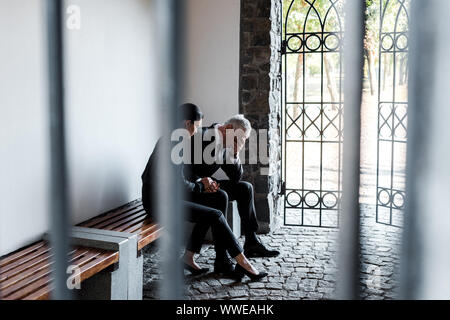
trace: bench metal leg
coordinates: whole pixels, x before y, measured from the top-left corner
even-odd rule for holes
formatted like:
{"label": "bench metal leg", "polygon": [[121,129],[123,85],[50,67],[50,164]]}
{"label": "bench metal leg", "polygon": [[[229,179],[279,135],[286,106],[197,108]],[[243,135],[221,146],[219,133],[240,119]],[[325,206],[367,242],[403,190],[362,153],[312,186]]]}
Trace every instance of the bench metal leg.
{"label": "bench metal leg", "polygon": [[127,292],[128,286],[125,277],[120,267],[113,270],[106,269],[90,278],[82,282],[80,290],[77,290],[77,297],[81,300],[127,300]]}
{"label": "bench metal leg", "polygon": [[129,272],[128,295],[128,300],[142,300],[143,296],[143,255],[140,251],[136,258],[134,263],[130,264]]}
{"label": "bench metal leg", "polygon": [[235,236],[239,238],[242,234],[241,227],[241,220],[238,209],[236,201],[230,201],[228,207],[227,221]]}
{"label": "bench metal leg", "polygon": [[97,229],[76,227],[72,231],[72,243],[78,245],[108,250],[119,250],[119,261],[118,265],[106,269],[100,273],[82,282],[79,294],[81,299],[120,300],[142,300],[143,276],[143,257],[137,252],[138,239],[136,234]]}

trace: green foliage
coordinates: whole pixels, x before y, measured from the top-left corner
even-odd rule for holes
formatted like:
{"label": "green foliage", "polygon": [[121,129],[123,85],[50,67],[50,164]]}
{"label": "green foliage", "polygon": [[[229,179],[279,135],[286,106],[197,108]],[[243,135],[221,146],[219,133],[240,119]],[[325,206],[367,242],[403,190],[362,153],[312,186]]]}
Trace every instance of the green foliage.
{"label": "green foliage", "polygon": [[[344,26],[342,17],[343,15],[343,1],[317,0],[283,0],[283,15],[284,29],[286,33],[315,33],[328,32],[339,33],[343,31]],[[321,73],[321,66],[310,63],[308,63],[306,67],[310,75],[314,76]],[[338,56],[330,55],[329,60],[333,66],[337,68],[339,64],[339,60]],[[295,68],[296,61],[291,60],[289,64],[289,68]],[[313,43],[315,39],[311,38],[310,46],[314,47]]]}
{"label": "green foliage", "polygon": [[373,53],[378,50],[379,36],[379,16],[380,0],[366,0],[366,4],[365,21],[366,24],[365,29],[365,49]]}
{"label": "green foliage", "polygon": [[[326,31],[342,31],[343,27],[339,18],[342,13],[342,1],[337,1],[335,5],[329,0],[283,0],[283,22],[284,20],[287,33],[317,32]],[[289,9],[289,16],[287,17],[288,11]],[[306,18],[309,20],[305,23]],[[286,17],[289,19],[286,21]]]}
{"label": "green foliage", "polygon": [[312,64],[314,65],[310,65],[308,66],[309,72],[312,76],[314,76],[320,74],[321,70],[321,69],[320,65],[316,64]]}

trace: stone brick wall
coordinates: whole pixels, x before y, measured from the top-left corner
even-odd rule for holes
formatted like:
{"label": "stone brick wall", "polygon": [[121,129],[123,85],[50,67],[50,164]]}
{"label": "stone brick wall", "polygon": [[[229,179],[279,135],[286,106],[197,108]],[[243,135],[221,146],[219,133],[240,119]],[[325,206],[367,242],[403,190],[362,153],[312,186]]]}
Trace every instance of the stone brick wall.
{"label": "stone brick wall", "polygon": [[255,198],[256,208],[260,225],[260,232],[267,232],[276,226],[276,217],[280,210],[280,174],[281,156],[280,133],[281,85],[280,68],[280,38],[281,28],[279,16],[281,8],[281,0],[241,0],[241,30],[240,59],[240,112],[250,120],[254,129],[267,129],[268,135],[269,165],[245,165],[246,179],[255,185]]}

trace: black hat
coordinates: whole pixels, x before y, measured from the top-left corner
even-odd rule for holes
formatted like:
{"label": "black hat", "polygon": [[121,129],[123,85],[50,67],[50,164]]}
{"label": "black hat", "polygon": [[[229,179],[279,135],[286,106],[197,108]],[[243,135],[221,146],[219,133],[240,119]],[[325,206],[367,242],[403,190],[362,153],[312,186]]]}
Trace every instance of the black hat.
{"label": "black hat", "polygon": [[188,103],[184,104],[179,107],[182,120],[186,120],[197,121],[202,120],[204,116],[199,107],[191,103]]}

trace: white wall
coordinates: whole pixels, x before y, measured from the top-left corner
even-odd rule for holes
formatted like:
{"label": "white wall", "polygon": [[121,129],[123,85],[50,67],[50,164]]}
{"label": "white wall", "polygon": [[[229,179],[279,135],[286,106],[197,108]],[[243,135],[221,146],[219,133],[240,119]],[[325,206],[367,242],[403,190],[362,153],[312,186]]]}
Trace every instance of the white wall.
{"label": "white wall", "polygon": [[239,48],[240,16],[240,0],[189,0],[188,13],[187,44],[187,73],[186,78],[187,84],[185,96],[187,101],[197,104],[205,114],[204,124],[208,125],[214,122],[222,122],[239,111]]}
{"label": "white wall", "polygon": [[0,0],[0,37],[2,41],[0,52],[0,203],[0,255],[15,249],[20,245],[35,238],[47,229],[48,222],[47,217],[47,178],[48,174],[47,165],[48,144],[47,139],[47,109],[45,93],[45,79],[44,52],[43,25],[41,17],[42,1],[17,0],[13,1]]}
{"label": "white wall", "polygon": [[69,171],[72,189],[73,208],[75,213],[74,222],[79,222],[97,213],[116,207],[126,202],[140,197],[141,187],[140,177],[158,135],[154,111],[156,107],[154,54],[155,44],[152,40],[152,9],[150,0],[71,0],[82,9],[82,27],[80,31],[67,31],[67,99]]}
{"label": "white wall", "polygon": [[[67,31],[66,47],[67,129],[68,155],[71,196],[73,207],[73,223],[81,221],[140,196],[140,175],[157,138],[155,91],[152,33],[151,0],[73,0],[67,2],[79,5],[81,9],[81,31]],[[43,0],[0,0],[0,35],[3,44],[0,51],[0,140],[1,146],[0,169],[0,255],[7,253],[39,238],[48,228],[48,152],[45,53],[43,7]]]}

